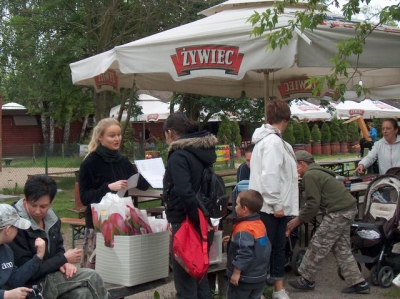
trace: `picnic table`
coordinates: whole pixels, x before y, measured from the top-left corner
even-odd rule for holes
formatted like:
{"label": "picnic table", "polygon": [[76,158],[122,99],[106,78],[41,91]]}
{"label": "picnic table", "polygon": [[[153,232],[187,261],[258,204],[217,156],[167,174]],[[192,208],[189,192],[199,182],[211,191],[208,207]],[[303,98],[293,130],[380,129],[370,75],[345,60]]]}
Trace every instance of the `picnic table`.
{"label": "picnic table", "polygon": [[162,200],[163,196],[162,194],[162,190],[155,189],[141,190],[140,190],[136,188],[132,188],[128,190],[128,195],[131,196],[135,207],[138,207],[138,204],[144,202],[159,200]]}
{"label": "picnic table", "polygon": [[[110,294],[111,299],[120,298],[140,293],[145,291],[152,290],[158,287],[169,283],[173,281],[173,274],[174,273],[170,272],[168,277],[166,278],[156,280],[134,286],[128,287],[109,283],[105,283],[107,289]],[[210,265],[208,271],[208,275],[211,287],[213,289],[212,281],[215,281],[215,277],[217,277],[219,294],[225,294],[227,287],[227,278],[225,277],[226,265],[226,253],[222,253],[222,261],[215,264]]]}
{"label": "picnic table", "polygon": [[[339,175],[344,176],[349,176],[350,172],[350,171],[354,170],[357,166],[359,161],[361,161],[361,158],[357,157],[353,158],[340,158],[332,160],[325,160],[317,161],[317,163],[321,166],[325,168],[328,168],[334,171]],[[350,166],[352,163],[354,167]]]}

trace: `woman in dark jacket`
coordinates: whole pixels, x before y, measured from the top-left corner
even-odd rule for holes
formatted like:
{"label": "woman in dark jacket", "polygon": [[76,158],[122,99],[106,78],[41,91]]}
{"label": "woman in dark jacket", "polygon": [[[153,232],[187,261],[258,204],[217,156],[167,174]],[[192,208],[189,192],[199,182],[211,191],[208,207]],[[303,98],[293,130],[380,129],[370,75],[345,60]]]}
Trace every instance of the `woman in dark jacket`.
{"label": "woman in dark jacket", "polygon": [[[91,204],[100,202],[104,195],[109,192],[115,193],[127,187],[127,180],[137,172],[132,163],[125,157],[121,154],[119,150],[121,142],[121,127],[119,122],[112,118],[105,118],[100,121],[93,130],[91,142],[88,144],[89,152],[80,166],[79,177],[79,181],[80,197],[83,204],[87,207],[85,213],[86,230],[82,266],[87,267],[94,268],[95,261],[90,258],[95,247],[95,234],[93,230],[93,223],[91,209]],[[141,175],[138,181],[138,189],[145,190],[150,186]]]}
{"label": "woman in dark jacket", "polygon": [[[188,216],[192,223],[199,225],[199,220],[196,200],[195,195],[199,189],[204,167],[213,164],[216,160],[215,145],[217,141],[216,137],[204,131],[200,132],[197,124],[190,120],[183,114],[176,113],[169,116],[165,122],[163,128],[166,141],[169,145],[168,159],[163,182],[163,197],[168,221],[171,225],[172,229],[172,239],[184,220]],[[200,281],[192,277],[173,259],[172,262],[173,266],[174,282],[177,293],[176,298],[181,299],[186,298],[211,299],[211,294],[207,276]],[[211,230],[207,239],[212,241],[213,233]]]}

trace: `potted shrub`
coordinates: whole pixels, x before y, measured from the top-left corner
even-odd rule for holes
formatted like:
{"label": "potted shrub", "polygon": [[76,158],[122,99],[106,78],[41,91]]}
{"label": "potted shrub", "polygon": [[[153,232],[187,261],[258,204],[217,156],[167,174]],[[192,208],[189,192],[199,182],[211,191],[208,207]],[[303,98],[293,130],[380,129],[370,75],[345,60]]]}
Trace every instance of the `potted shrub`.
{"label": "potted shrub", "polygon": [[320,155],[321,153],[321,132],[317,124],[314,124],[311,131],[311,139],[312,143],[311,144],[312,154],[315,155]]}
{"label": "potted shrub", "polygon": [[339,154],[340,150],[340,143],[341,133],[340,124],[338,119],[335,115],[331,121],[330,125],[331,137],[331,153],[332,155],[336,155]]}
{"label": "potted shrub", "polygon": [[359,143],[360,135],[358,129],[358,125],[355,121],[348,123],[348,142],[350,143],[349,147],[349,151],[352,153],[355,153],[359,151]]}
{"label": "potted shrub", "polygon": [[311,138],[311,133],[307,122],[302,122],[302,126],[304,135],[304,150],[309,151],[307,152],[312,153],[311,150],[311,142],[310,144]]}
{"label": "potted shrub", "polygon": [[340,152],[343,153],[347,153],[348,151],[348,145],[347,141],[348,139],[348,135],[347,124],[342,120],[339,121],[341,129],[340,144]]}
{"label": "potted shrub", "polygon": [[293,127],[293,133],[295,140],[295,144],[293,148],[294,150],[295,151],[304,149],[304,134],[302,126],[299,122],[295,121],[294,120]]}
{"label": "potted shrub", "polygon": [[295,139],[293,133],[293,127],[292,122],[289,122],[289,123],[285,131],[282,136],[282,138],[292,146],[294,146],[295,142]]}
{"label": "potted shrub", "polygon": [[240,128],[239,124],[237,120],[233,120],[235,121],[231,121],[231,137],[232,141],[235,146],[235,156],[236,158],[240,158],[241,156],[241,148],[240,150],[241,141]]}
{"label": "potted shrub", "polygon": [[321,129],[321,138],[322,154],[326,155],[330,155],[331,153],[331,143],[330,145],[331,139],[331,134],[329,126],[326,122],[324,122]]}

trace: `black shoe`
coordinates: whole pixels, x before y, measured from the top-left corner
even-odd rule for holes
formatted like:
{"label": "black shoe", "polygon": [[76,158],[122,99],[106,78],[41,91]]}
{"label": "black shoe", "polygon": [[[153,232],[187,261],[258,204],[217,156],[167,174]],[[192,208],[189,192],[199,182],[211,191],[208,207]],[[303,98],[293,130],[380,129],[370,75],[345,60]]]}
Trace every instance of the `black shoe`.
{"label": "black shoe", "polygon": [[302,277],[298,278],[299,279],[289,281],[289,285],[298,290],[306,290],[306,291],[315,289],[315,282],[311,282]]}
{"label": "black shoe", "polygon": [[369,284],[365,281],[362,282],[349,287],[343,289],[342,292],[342,293],[346,293],[348,294],[352,293],[361,294],[370,294],[370,288]]}

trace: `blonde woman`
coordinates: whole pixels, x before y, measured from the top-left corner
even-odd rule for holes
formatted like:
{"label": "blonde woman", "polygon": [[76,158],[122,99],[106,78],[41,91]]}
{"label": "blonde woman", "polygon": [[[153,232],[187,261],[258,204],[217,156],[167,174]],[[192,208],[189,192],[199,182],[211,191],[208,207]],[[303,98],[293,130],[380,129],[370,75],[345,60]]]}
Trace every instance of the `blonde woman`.
{"label": "blonde woman", "polygon": [[[95,243],[95,235],[93,231],[93,222],[90,204],[95,203],[99,203],[104,195],[109,192],[115,193],[123,189],[127,186],[127,179],[131,176],[137,173],[131,162],[120,153],[121,138],[122,140],[120,122],[112,118],[106,118],[99,121],[92,133],[92,137],[88,147],[89,152],[80,166],[79,177],[79,181],[80,197],[83,204],[87,206],[85,214],[86,232],[85,236],[84,251],[82,262],[82,266],[94,268],[94,261],[90,257],[94,251]],[[140,175],[137,188],[145,190],[150,186]]]}

